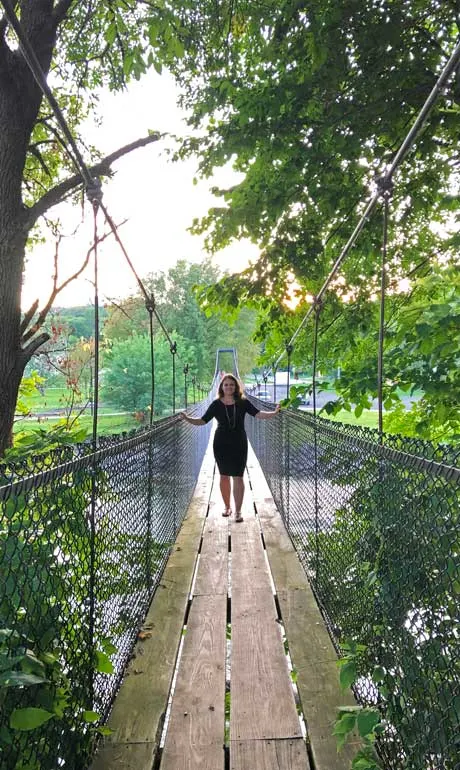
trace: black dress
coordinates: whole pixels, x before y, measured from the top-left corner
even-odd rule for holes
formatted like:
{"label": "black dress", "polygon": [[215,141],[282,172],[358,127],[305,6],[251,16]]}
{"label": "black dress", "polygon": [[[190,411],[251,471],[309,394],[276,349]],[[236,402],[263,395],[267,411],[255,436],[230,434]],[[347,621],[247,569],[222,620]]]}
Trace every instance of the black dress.
{"label": "black dress", "polygon": [[244,426],[246,412],[255,417],[259,411],[248,399],[241,399],[230,405],[225,405],[220,399],[216,399],[209,406],[202,418],[206,423],[215,417],[218,423],[214,438],[213,445],[214,456],[221,475],[233,476],[242,477],[247,463],[248,442]]}

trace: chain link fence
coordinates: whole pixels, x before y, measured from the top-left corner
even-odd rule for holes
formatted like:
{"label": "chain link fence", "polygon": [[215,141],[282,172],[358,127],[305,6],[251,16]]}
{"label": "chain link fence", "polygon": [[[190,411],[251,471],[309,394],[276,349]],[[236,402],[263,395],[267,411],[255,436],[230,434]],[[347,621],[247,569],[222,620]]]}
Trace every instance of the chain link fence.
{"label": "chain link fence", "polygon": [[[210,426],[195,430],[175,416],[154,423],[152,428],[129,436],[100,437],[96,453],[89,444],[63,447],[42,455],[0,465],[0,767],[4,770],[80,770],[86,766],[99,727],[107,716],[133,646],[191,498],[209,439]],[[191,415],[200,416],[208,404],[208,399],[190,409]]]}
{"label": "chain link fence", "polygon": [[276,421],[247,420],[248,435],[317,598],[337,650],[342,654],[350,642],[358,643],[355,695],[361,704],[380,708],[384,732],[379,740],[379,750],[385,770],[460,770],[460,582],[459,449],[397,436],[384,436],[382,446],[375,430],[339,424],[291,409],[282,411]]}

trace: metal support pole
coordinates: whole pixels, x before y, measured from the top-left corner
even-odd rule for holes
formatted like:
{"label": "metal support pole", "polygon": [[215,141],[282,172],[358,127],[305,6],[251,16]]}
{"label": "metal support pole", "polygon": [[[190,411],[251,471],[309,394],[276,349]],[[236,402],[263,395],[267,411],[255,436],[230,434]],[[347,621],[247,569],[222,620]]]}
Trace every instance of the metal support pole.
{"label": "metal support pole", "polygon": [[319,517],[320,511],[318,491],[318,449],[316,399],[316,382],[318,337],[319,321],[322,305],[321,300],[315,300],[314,312],[315,310],[314,341],[312,372],[313,417],[314,419],[313,427],[314,449],[314,496],[315,518],[315,578],[318,586],[320,576],[319,547],[319,536],[320,526]]}
{"label": "metal support pole", "polygon": [[289,398],[290,386],[290,375],[291,361],[291,357],[293,350],[293,345],[289,342],[287,342],[285,346],[286,351],[287,355],[287,364],[288,368],[287,375],[287,388],[286,397]]}
{"label": "metal support pole", "polygon": [[273,396],[273,400],[276,404],[276,370],[277,372],[276,362],[274,362],[272,366],[273,374],[273,389],[274,387]]}
{"label": "metal support pole", "polygon": [[177,343],[173,342],[170,346],[170,351],[172,355],[172,388],[173,392],[172,396],[172,413],[175,414],[176,408],[176,374],[175,357],[177,353]]}
{"label": "metal support pole", "polygon": [[196,378],[194,375],[192,378],[193,396],[193,402],[195,405],[196,401]]}
{"label": "metal support pole", "polygon": [[390,179],[384,177],[379,180],[378,184],[383,198],[383,229],[381,270],[380,281],[380,298],[379,331],[378,356],[377,377],[378,419],[379,443],[383,443],[383,389],[384,367],[383,358],[385,334],[385,306],[387,277],[386,272],[388,241],[389,204],[393,189],[393,185]]}
{"label": "metal support pole", "polygon": [[187,363],[184,367],[183,371],[184,375],[184,397],[185,409],[187,409],[188,404],[187,383],[187,378],[189,371],[189,366]]}
{"label": "metal support pole", "polygon": [[150,299],[145,301],[146,308],[149,314],[150,345],[151,371],[151,394],[150,409],[149,424],[151,428],[153,422],[154,408],[155,382],[154,350],[153,314],[155,310],[155,300],[152,294]]}

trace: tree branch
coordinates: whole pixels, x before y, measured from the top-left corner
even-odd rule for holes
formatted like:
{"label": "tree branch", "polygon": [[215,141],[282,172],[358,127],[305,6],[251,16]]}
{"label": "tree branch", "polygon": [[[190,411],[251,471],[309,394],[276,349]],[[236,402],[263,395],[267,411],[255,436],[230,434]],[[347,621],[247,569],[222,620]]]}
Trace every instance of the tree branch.
{"label": "tree branch", "polygon": [[77,271],[58,286],[58,264],[60,237],[57,241],[55,246],[54,263],[53,288],[49,297],[45,305],[40,311],[37,319],[31,328],[27,330],[27,325],[31,320],[37,309],[38,305],[38,299],[25,315],[21,325],[21,331],[23,334],[21,341],[22,345],[32,338],[43,325],[45,321],[57,295],[70,283],[81,275],[87,266],[91,256],[96,246],[103,242],[103,241],[112,234],[111,230],[98,238],[96,242],[91,245],[81,266]]}
{"label": "tree branch", "polygon": [[[76,188],[84,183],[80,174],[77,174],[60,183],[43,195],[42,198],[25,213],[26,227],[31,228],[38,218],[44,214],[47,210],[61,202],[71,192]],[[111,173],[111,164],[115,161],[134,150],[148,145],[159,140],[164,135],[156,132],[148,136],[137,140],[121,148],[107,156],[93,166],[88,169],[92,176],[109,176]]]}
{"label": "tree branch", "polygon": [[75,0],[60,0],[55,7],[53,11],[53,19],[54,27],[56,30],[59,25],[65,18],[70,7]]}
{"label": "tree branch", "polygon": [[39,304],[39,300],[37,298],[34,302],[29,309],[24,315],[23,319],[20,326],[20,333],[22,334],[25,330],[35,314],[38,308]]}
{"label": "tree branch", "polygon": [[47,333],[42,333],[37,337],[32,340],[26,347],[22,349],[21,358],[27,363],[31,359],[35,352],[37,350],[50,339],[50,335]]}

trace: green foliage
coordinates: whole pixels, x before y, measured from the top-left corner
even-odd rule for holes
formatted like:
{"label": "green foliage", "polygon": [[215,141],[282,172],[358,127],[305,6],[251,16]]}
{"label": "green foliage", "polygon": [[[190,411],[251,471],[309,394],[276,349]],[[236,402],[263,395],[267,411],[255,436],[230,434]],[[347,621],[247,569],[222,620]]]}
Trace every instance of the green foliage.
{"label": "green foliage", "polygon": [[[101,602],[106,601],[108,588],[121,601],[119,611],[111,616],[110,627],[103,627],[100,616],[94,617],[91,630],[89,602],[93,543],[88,515],[94,478],[99,501],[120,502],[101,469],[91,474],[78,466],[31,489],[20,489],[3,503],[0,536],[0,687],[0,764],[19,770],[54,770],[57,756],[65,758],[71,767],[83,765],[92,747],[95,732],[107,734],[107,729],[98,726],[99,714],[93,710],[91,699],[94,677],[112,675],[114,668],[111,658],[117,651],[110,638],[116,639],[127,630],[124,618],[126,597],[145,583],[145,571],[140,568],[133,577],[119,566],[131,560],[154,573],[164,560],[170,544],[152,542],[146,555],[145,537],[125,531],[105,515],[99,517],[94,544],[96,591]],[[17,473],[29,477],[39,469],[49,469],[75,457],[75,443],[84,435],[60,429],[56,431],[42,431],[33,437],[23,437],[8,451],[0,466],[0,486]],[[139,475],[138,487],[148,482]],[[48,722],[57,724],[49,729]]]}
{"label": "green foliage", "polygon": [[[67,326],[71,340],[91,340],[94,336],[94,308],[91,304],[86,306],[81,306],[53,309],[53,314],[52,318],[56,318],[60,322]],[[104,307],[99,307],[99,314],[100,322],[103,323],[107,315],[107,309]]]}
{"label": "green foliage", "polygon": [[[385,419],[386,430],[433,440],[456,441],[460,433],[460,377],[459,373],[460,327],[459,280],[457,268],[453,265],[433,269],[429,274],[414,280],[411,295],[400,296],[392,302],[387,324],[384,363],[384,406],[390,413]],[[333,384],[340,397],[326,409],[333,413],[353,407],[357,418],[377,395],[376,363],[377,353],[377,307],[374,307],[374,323],[347,335],[348,343],[341,328],[334,327],[337,344],[342,344],[340,359],[342,370],[341,378]],[[420,390],[423,395],[406,410],[401,403],[402,394],[410,394]],[[330,337],[322,343],[331,342]]]}
{"label": "green foliage", "polygon": [[[199,307],[196,295],[199,286],[213,284],[218,278],[218,271],[208,260],[199,264],[179,260],[169,271],[148,275],[144,282],[155,297],[156,309],[164,325],[170,333],[174,329],[178,337],[178,351],[181,361],[190,365],[190,377],[194,375],[201,384],[208,384],[214,374],[216,348],[233,346],[237,347],[240,370],[243,376],[251,367],[260,349],[251,340],[254,330],[254,313],[246,309],[238,313],[231,326],[216,314],[208,314]],[[104,326],[104,336],[111,341],[129,340],[135,334],[147,334],[149,329],[149,318],[145,308],[145,299],[138,294],[123,301],[119,307],[109,307],[108,318]],[[157,340],[161,337],[156,320]]]}
{"label": "green foliage", "polygon": [[[23,492],[9,499],[4,506],[0,545],[0,614],[7,626],[3,634],[3,650],[6,672],[0,691],[3,718],[9,718],[8,727],[3,724],[0,743],[15,768],[22,767],[21,757],[30,757],[29,766],[35,770],[52,770],[44,754],[39,761],[35,753],[43,740],[41,726],[51,719],[63,720],[63,725],[74,731],[71,741],[75,748],[81,740],[81,750],[88,741],[82,713],[87,704],[81,701],[82,695],[73,689],[71,681],[88,682],[93,668],[89,643],[87,617],[83,609],[87,597],[90,553],[90,533],[86,517],[92,481],[77,471],[27,493]],[[56,435],[42,432],[40,446],[32,448],[33,436],[29,442],[22,440],[8,453],[2,466],[3,473],[19,464],[23,473],[28,465],[32,474],[41,451],[43,455],[43,467],[47,467],[47,448],[60,446],[62,460],[66,452]]]}
{"label": "green foliage", "polygon": [[[342,749],[349,738],[357,731],[362,743],[361,747],[353,759],[351,766],[352,770],[381,770],[382,766],[374,747],[376,737],[383,731],[381,719],[381,714],[378,709],[356,705],[338,708],[338,715],[334,725],[333,733],[336,737],[338,750]],[[343,643],[344,656],[337,662],[340,668],[340,684],[342,689],[346,690],[356,683],[360,666],[360,660],[367,647],[352,641],[348,643]]]}
{"label": "green foliage", "polygon": [[18,399],[16,405],[16,409],[17,413],[23,416],[27,415],[30,411],[29,402],[36,395],[38,387],[43,385],[45,379],[38,374],[35,370],[31,370],[30,376],[22,378],[19,390]]}
{"label": "green foliage", "polygon": [[[344,652],[340,665],[340,680],[343,687],[355,686],[363,699],[372,705],[341,710],[335,732],[341,745],[356,728],[366,743],[352,765],[366,770],[377,766],[373,746],[376,736],[381,735],[383,749],[410,757],[410,767],[423,767],[433,755],[442,757],[446,767],[455,768],[460,711],[456,693],[460,679],[457,651],[456,619],[458,615],[460,588],[457,490],[455,486],[426,472],[386,463],[380,469],[372,457],[361,458],[352,473],[350,458],[342,464],[331,452],[321,452],[321,478],[333,480],[351,492],[343,508],[335,512],[334,523],[327,531],[309,537],[306,546],[310,569],[315,570],[316,589],[336,630]],[[377,722],[373,703],[378,703],[383,717],[381,723]]]}
{"label": "green foliage", "polygon": [[[102,390],[100,395],[109,403],[117,407],[135,412],[141,411],[146,413],[150,410],[152,382],[150,355],[150,336],[135,334],[125,340],[115,341],[106,356]],[[172,410],[172,355],[168,344],[163,335],[158,335],[154,341],[155,355],[155,397],[154,410],[156,415]],[[185,352],[184,357],[188,361],[187,344],[173,333],[173,338],[178,344],[178,348]],[[176,372],[176,389],[181,394],[183,376],[179,368]],[[189,347],[189,355],[194,355]]]}
{"label": "green foliage", "polygon": [[[260,259],[240,274],[222,278],[217,284],[203,287],[198,295],[203,308],[233,316],[243,303],[258,311],[258,339],[265,342],[264,362],[272,363],[309,308],[306,296],[316,294],[356,224],[359,212],[375,187],[375,179],[391,161],[454,47],[459,28],[454,6],[424,0],[411,5],[404,0],[392,2],[313,2],[307,5],[289,0],[216,5],[206,0],[188,23],[184,57],[174,62],[172,69],[184,90],[183,103],[191,110],[190,125],[200,131],[182,144],[178,156],[198,155],[201,175],[207,177],[230,161],[241,174],[240,181],[228,189],[214,189],[221,200],[193,229],[206,234],[208,247],[212,252],[245,235],[260,245]],[[387,273],[390,295],[398,295],[400,279],[418,275],[421,266],[437,267],[457,258],[458,238],[455,233],[458,206],[456,160],[459,154],[456,127],[459,110],[458,80],[454,78],[433,108],[423,133],[399,170],[392,199]],[[320,366],[343,366],[345,390],[337,407],[353,406],[359,415],[376,393],[378,267],[381,248],[381,214],[377,214],[369,221],[326,296],[321,318]],[[457,319],[450,302],[431,300],[428,292],[425,309],[415,304],[388,321],[386,409],[397,406],[396,389],[407,383],[426,394],[406,423],[399,409],[394,428],[426,437],[454,437],[458,432],[457,417],[447,394],[458,365],[441,341],[449,334],[458,351]],[[305,338],[296,340],[293,362],[311,361],[311,326]],[[284,309],[284,299],[294,291],[301,302],[294,313]],[[440,269],[438,289],[449,290],[450,275]],[[439,354],[446,364],[433,375],[433,364]],[[229,30],[222,47],[222,29]],[[418,311],[421,323],[411,323]]]}

